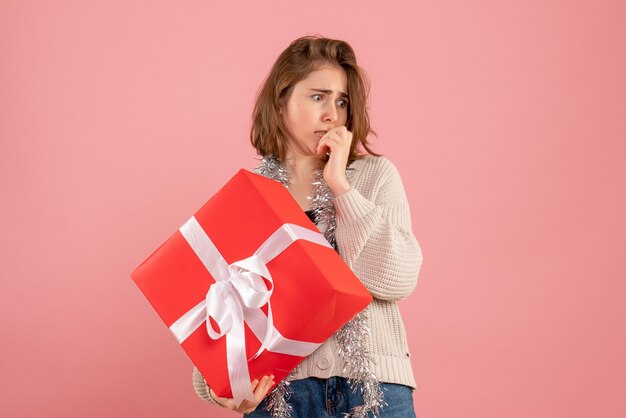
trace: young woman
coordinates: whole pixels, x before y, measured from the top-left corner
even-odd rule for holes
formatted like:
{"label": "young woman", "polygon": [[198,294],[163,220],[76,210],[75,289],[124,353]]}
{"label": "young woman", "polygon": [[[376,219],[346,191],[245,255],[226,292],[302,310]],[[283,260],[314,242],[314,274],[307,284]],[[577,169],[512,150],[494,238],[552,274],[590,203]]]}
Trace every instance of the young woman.
{"label": "young woman", "polygon": [[415,288],[422,262],[422,251],[412,232],[409,206],[400,176],[395,166],[386,158],[370,150],[367,137],[371,132],[367,108],[368,86],[350,45],[343,41],[311,36],[306,36],[295,40],[281,53],[259,92],[253,114],[251,141],[262,159],[256,173],[281,181],[374,297],[373,302],[301,363],[285,381],[276,386],[272,375],[250,382],[257,402],[245,401],[238,407],[232,399],[217,398],[195,366],[193,376],[194,388],[201,399],[241,412],[250,417],[308,417],[341,416],[347,412],[353,416],[414,417],[412,392],[416,387],[412,371],[404,326],[396,301],[408,296]]}

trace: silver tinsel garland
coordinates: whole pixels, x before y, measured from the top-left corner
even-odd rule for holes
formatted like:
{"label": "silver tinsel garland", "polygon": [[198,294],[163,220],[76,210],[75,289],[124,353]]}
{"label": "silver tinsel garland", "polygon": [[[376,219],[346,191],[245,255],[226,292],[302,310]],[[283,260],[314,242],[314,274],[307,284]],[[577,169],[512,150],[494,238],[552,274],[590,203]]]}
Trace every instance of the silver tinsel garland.
{"label": "silver tinsel garland", "polygon": [[[376,418],[385,404],[383,394],[378,381],[370,367],[373,363],[373,359],[366,346],[368,331],[366,309],[356,315],[335,334],[339,347],[338,353],[344,362],[344,374],[349,375],[348,381],[353,392],[360,390],[364,401],[363,405],[354,407],[345,417],[364,418],[371,412]],[[318,226],[329,243],[338,251],[335,236],[336,222],[334,202],[335,197],[323,177],[323,169],[315,171],[313,178],[312,212]],[[292,408],[288,401],[290,394],[290,383],[295,376],[296,368],[268,394],[267,411],[271,411],[272,418],[286,418],[291,417]],[[277,156],[260,157],[260,165],[252,171],[277,181],[287,188],[290,186],[288,170],[281,162]],[[350,180],[353,168],[348,166],[346,170],[346,177]]]}

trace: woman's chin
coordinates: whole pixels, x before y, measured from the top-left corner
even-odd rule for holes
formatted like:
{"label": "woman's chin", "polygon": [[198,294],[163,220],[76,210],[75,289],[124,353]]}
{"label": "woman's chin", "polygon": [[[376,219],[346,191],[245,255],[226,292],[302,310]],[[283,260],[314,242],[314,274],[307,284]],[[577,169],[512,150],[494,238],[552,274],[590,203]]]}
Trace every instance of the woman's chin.
{"label": "woman's chin", "polygon": [[307,154],[308,156],[317,157],[322,157],[315,151],[317,151],[316,148],[317,147],[316,145],[308,149],[307,150]]}

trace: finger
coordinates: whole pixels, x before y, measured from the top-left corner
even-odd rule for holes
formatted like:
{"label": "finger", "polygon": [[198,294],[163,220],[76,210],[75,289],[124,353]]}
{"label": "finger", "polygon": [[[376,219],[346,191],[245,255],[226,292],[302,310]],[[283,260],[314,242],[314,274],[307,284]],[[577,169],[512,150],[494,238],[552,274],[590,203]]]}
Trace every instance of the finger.
{"label": "finger", "polygon": [[252,390],[253,392],[258,385],[259,383],[259,381],[260,380],[256,379],[251,382]]}
{"label": "finger", "polygon": [[263,376],[258,385],[254,391],[254,395],[256,399],[259,399],[259,397],[263,392],[265,384],[268,379],[268,376]]}
{"label": "finger", "polygon": [[316,154],[321,154],[324,152],[328,152],[330,151],[330,147],[325,143],[323,143],[320,141],[316,150]]}
{"label": "finger", "polygon": [[343,139],[345,138],[349,138],[352,134],[352,132],[348,131],[346,127],[344,126],[341,127],[335,131],[335,133],[338,137]]}
{"label": "finger", "polygon": [[328,138],[322,139],[318,145],[318,153],[320,153],[324,151],[331,152],[337,147],[339,143],[336,137],[330,137]]}
{"label": "finger", "polygon": [[335,138],[340,140],[344,138],[346,135],[342,130],[338,129],[334,131],[333,131],[331,135],[331,138]]}
{"label": "finger", "polygon": [[264,396],[267,395],[267,394],[273,385],[275,384],[274,379],[274,375],[270,375],[266,383],[264,392]]}
{"label": "finger", "polygon": [[318,141],[317,148],[319,151],[319,148],[325,145],[326,135],[323,137]]}
{"label": "finger", "polygon": [[340,135],[333,135],[332,137],[328,138],[328,143],[331,143],[336,145],[340,145],[346,142],[344,137]]}
{"label": "finger", "polygon": [[276,383],[273,378],[269,384],[268,389],[268,393],[276,384]]}
{"label": "finger", "polygon": [[253,411],[256,409],[260,402],[258,401],[251,401],[245,400],[241,405],[239,409],[241,413],[248,413]]}
{"label": "finger", "polygon": [[268,378],[263,382],[259,386],[255,392],[255,399],[260,403],[267,395],[269,389],[268,385],[272,382],[272,378],[265,376]]}
{"label": "finger", "polygon": [[256,406],[255,404],[251,404],[249,401],[245,400],[236,410],[236,412],[245,413],[251,412],[251,410],[254,410]]}
{"label": "finger", "polygon": [[341,136],[343,132],[347,131],[347,128],[344,126],[340,126],[335,128],[331,131],[334,133]]}

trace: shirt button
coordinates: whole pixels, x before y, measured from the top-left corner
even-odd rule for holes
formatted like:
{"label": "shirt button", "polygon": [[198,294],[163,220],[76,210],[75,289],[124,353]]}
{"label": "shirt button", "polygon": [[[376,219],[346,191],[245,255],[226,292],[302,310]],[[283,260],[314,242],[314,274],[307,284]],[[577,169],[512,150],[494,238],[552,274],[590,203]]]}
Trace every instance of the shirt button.
{"label": "shirt button", "polygon": [[329,360],[327,358],[323,357],[317,361],[318,368],[323,369],[323,370],[328,368],[330,364]]}

